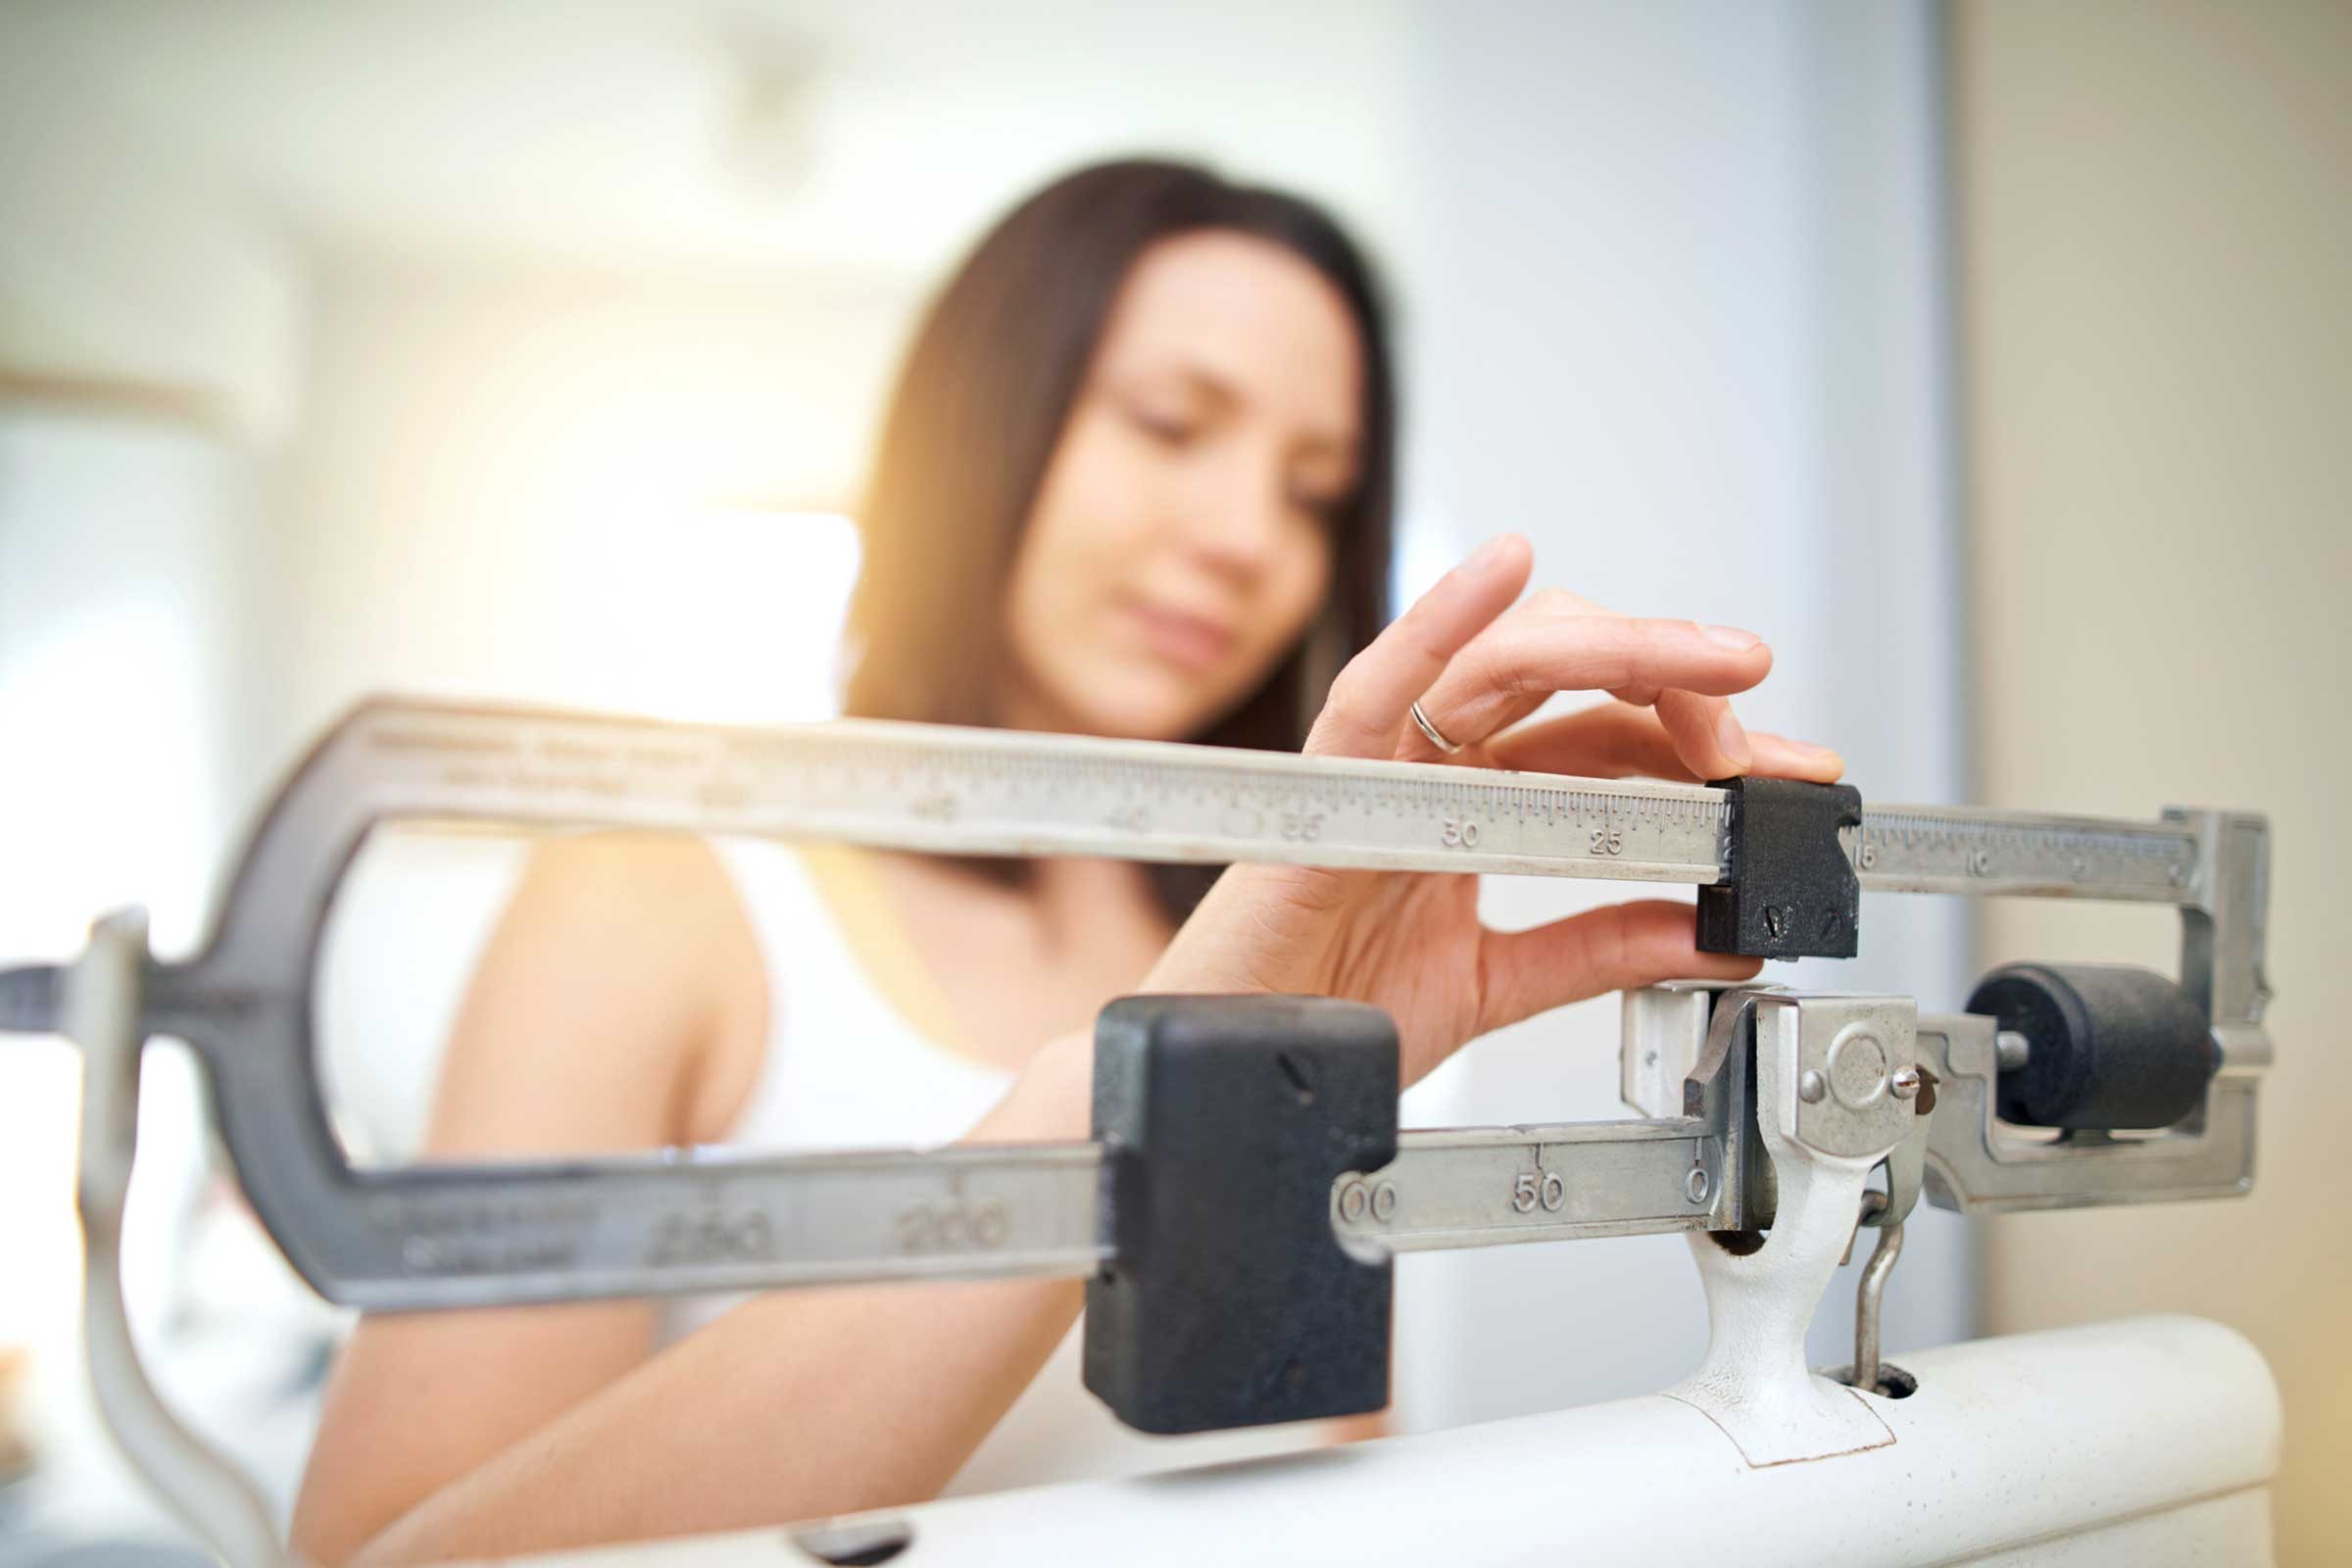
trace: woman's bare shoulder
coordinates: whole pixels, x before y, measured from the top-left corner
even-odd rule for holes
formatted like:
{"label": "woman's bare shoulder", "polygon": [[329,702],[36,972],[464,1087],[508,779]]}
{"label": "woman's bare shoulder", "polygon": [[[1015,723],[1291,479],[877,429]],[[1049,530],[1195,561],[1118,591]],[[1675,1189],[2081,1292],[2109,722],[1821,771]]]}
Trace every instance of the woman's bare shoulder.
{"label": "woman's bare shoulder", "polygon": [[660,1125],[646,1123],[644,1142],[720,1138],[749,1088],[766,1040],[767,979],[748,915],[717,852],[699,838],[658,833],[600,832],[553,837],[534,847],[479,968],[453,1043],[453,1054],[471,1042],[496,1036],[500,1065],[480,1060],[458,1069],[464,1079],[523,1077],[534,1040],[561,1055],[564,1079],[590,1096],[600,1081],[635,1088],[639,1117],[658,1104]]}
{"label": "woman's bare shoulder", "polygon": [[697,917],[716,924],[740,909],[716,851],[705,840],[682,834],[630,831],[604,831],[551,836],[533,847],[517,893],[588,919],[642,916],[657,910],[676,916]]}

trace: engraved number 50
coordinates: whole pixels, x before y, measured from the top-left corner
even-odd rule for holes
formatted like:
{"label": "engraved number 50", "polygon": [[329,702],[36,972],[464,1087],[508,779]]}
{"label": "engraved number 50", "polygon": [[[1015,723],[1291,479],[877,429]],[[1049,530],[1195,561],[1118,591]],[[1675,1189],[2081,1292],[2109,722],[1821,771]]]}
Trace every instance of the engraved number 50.
{"label": "engraved number 50", "polygon": [[1556,1172],[1547,1170],[1537,1173],[1520,1173],[1513,1188],[1512,1208],[1522,1214],[1530,1213],[1540,1206],[1546,1212],[1557,1212],[1564,1206],[1565,1187],[1562,1177]]}
{"label": "engraved number 50", "polygon": [[1474,847],[1478,844],[1479,830],[1475,821],[1465,818],[1446,817],[1442,822],[1442,842],[1446,847]]}

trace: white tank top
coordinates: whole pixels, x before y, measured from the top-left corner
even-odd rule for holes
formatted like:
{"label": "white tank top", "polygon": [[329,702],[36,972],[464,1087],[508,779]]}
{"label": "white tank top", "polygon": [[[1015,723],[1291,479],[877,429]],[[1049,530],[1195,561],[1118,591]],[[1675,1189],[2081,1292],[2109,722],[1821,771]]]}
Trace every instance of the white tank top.
{"label": "white tank top", "polygon": [[[1013,1073],[956,1050],[960,1031],[888,902],[877,872],[862,851],[837,846],[795,847],[749,839],[711,841],[733,880],[766,965],[770,1029],[760,1069],[725,1143],[767,1152],[943,1145],[964,1137],[1011,1087]],[[1058,1481],[1119,1477],[1315,1446],[1329,1438],[1322,1422],[1182,1438],[1150,1437],[1123,1427],[1080,1382],[1081,1322],[946,1490],[951,1496]],[[697,1330],[745,1298],[734,1296],[674,1299],[663,1307],[660,1337],[663,1345]]]}

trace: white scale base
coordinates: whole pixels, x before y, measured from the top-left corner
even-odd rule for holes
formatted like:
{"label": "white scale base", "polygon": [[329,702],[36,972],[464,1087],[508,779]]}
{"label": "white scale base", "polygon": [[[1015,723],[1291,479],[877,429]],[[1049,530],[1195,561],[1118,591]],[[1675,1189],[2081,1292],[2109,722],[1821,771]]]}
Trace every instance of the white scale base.
{"label": "white scale base", "polygon": [[[803,1526],[531,1558],[541,1568],[801,1568],[830,1560],[895,1563],[899,1568],[1093,1562],[1135,1568],[1346,1563],[1349,1568],[1730,1562],[1748,1568],[2117,1565],[2267,1565],[2273,1562],[2269,1489],[2279,1459],[2281,1421],[2278,1389],[2262,1356],[2236,1332],[2190,1316],[2154,1316],[1951,1346],[1893,1359],[1920,1382],[1912,1397],[1866,1401],[1894,1441],[1828,1457],[1751,1466],[1724,1429],[1691,1404],[1666,1394],[1348,1447],[1114,1482],[1044,1487]],[[873,1554],[894,1535],[906,1541],[895,1556]]]}

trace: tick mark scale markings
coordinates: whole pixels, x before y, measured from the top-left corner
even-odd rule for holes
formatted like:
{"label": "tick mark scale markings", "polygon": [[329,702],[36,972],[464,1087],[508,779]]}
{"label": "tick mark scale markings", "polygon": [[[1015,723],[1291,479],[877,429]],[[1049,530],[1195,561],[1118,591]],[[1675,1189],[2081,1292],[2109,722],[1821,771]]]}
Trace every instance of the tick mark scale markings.
{"label": "tick mark scale markings", "polygon": [[[1610,780],[864,720],[756,729],[670,725],[580,715],[386,706],[361,710],[325,748],[357,747],[391,814],[455,813],[555,821],[592,802],[602,809],[621,801],[651,825],[983,855],[1076,855],[1212,863],[1254,860],[1351,868],[1493,872],[1702,885],[1728,878],[1734,806],[1723,791],[1695,785]],[[2164,824],[1949,808],[1878,807],[1840,840],[1865,888],[1876,891],[2014,893],[2179,903],[2198,859],[2195,834]]]}

